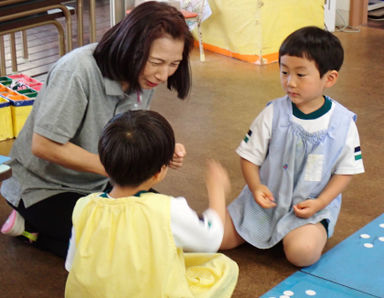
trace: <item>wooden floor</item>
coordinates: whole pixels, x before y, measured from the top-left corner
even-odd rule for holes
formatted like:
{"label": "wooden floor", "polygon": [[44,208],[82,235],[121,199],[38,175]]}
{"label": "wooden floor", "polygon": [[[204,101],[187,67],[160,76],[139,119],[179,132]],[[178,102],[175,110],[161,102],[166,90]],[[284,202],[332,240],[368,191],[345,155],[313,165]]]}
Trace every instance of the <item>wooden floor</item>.
{"label": "wooden floor", "polygon": [[[44,81],[46,74],[53,63],[59,59],[59,47],[57,30],[55,26],[51,25],[46,25],[27,30],[28,47],[29,59],[23,59],[23,51],[22,36],[21,32],[16,32],[16,42],[18,69],[17,72],[25,74],[40,81]],[[96,31],[97,40],[110,28],[109,6],[109,0],[96,0]],[[89,42],[89,13],[88,1],[84,1],[84,44]],[[5,43],[6,61],[6,71],[7,75],[12,74],[10,47],[10,39],[9,35],[5,35],[4,39]],[[76,16],[72,16],[72,32],[73,48],[78,47],[77,36],[77,20]],[[65,29],[64,18],[59,19]],[[73,3],[69,3],[70,6],[75,6]]]}
{"label": "wooden floor", "polygon": [[[193,83],[190,97],[183,101],[177,100],[175,93],[167,91],[165,86],[159,86],[156,90],[151,108],[163,114],[174,127],[177,141],[186,145],[187,155],[182,169],[169,171],[166,178],[156,189],[162,193],[186,197],[190,206],[200,213],[207,207],[207,197],[204,184],[205,160],[211,158],[219,159],[228,170],[232,185],[232,190],[227,203],[235,199],[244,185],[236,149],[254,118],[269,100],[283,95],[279,80],[279,68],[277,64],[258,66],[206,51],[206,62],[200,63],[198,50],[194,49],[191,56]],[[334,236],[329,239],[325,251],[332,249],[349,236],[384,212],[383,194],[384,158],[383,140],[384,132],[384,69],[383,65],[384,47],[384,26],[377,23],[377,27],[363,26],[358,33],[336,32],[345,48],[345,60],[337,84],[327,91],[328,95],[336,99],[358,115],[357,123],[366,173],[356,176],[343,194],[343,205]],[[67,275],[63,260],[47,252],[41,251],[15,238],[0,235],[0,297],[37,297],[42,298],[63,297]],[[237,248],[223,252],[239,264],[240,272],[238,283],[233,298],[258,298],[298,269],[287,262],[280,246],[267,250],[259,250],[246,244]],[[58,49],[54,30],[42,29],[28,31],[31,57],[29,61],[19,65],[19,70],[42,81],[50,65],[58,59]],[[97,38],[109,27],[109,9],[107,0],[97,0]],[[0,198],[0,225],[5,221],[11,210],[4,199]],[[13,140],[0,142],[0,154],[8,155]],[[74,44],[76,45],[75,22],[74,17]],[[377,260],[380,268],[383,260]]]}

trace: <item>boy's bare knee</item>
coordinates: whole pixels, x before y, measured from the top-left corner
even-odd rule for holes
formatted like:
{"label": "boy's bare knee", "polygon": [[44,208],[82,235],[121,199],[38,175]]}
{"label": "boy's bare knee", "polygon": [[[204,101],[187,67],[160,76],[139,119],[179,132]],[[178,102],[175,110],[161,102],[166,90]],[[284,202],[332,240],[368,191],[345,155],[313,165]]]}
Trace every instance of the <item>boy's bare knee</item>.
{"label": "boy's bare knee", "polygon": [[302,243],[292,244],[288,245],[284,245],[284,250],[287,260],[294,265],[300,267],[310,266],[319,260],[321,256],[322,250],[310,243]]}
{"label": "boy's bare knee", "polygon": [[321,223],[316,224],[311,224],[305,225],[289,232],[286,236],[283,241],[284,250],[286,257],[288,261],[296,266],[301,267],[312,265],[320,259],[323,250],[327,241],[327,236],[326,231]]}

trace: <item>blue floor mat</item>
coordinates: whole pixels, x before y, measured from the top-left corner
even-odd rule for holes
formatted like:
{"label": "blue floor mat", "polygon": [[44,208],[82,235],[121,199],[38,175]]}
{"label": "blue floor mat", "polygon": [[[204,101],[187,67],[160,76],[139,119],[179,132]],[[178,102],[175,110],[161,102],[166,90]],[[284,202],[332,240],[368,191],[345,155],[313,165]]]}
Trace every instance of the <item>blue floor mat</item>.
{"label": "blue floor mat", "polygon": [[380,297],[384,297],[384,214],[383,214],[340,243],[322,256],[319,262],[309,267],[303,268],[301,271],[357,290],[363,292]]}
{"label": "blue floor mat", "polygon": [[342,286],[332,282],[298,271],[283,281],[278,285],[263,295],[262,298],[275,298],[304,297],[323,297],[330,298],[334,297],[341,298],[349,298],[353,297],[360,298],[370,298],[375,297],[368,294],[365,294],[350,288]]}
{"label": "blue floor mat", "polygon": [[270,297],[309,297],[313,296],[318,297],[384,297],[384,214],[383,214],[324,254],[318,262],[311,266],[303,268],[286,279],[261,297],[265,298]]}

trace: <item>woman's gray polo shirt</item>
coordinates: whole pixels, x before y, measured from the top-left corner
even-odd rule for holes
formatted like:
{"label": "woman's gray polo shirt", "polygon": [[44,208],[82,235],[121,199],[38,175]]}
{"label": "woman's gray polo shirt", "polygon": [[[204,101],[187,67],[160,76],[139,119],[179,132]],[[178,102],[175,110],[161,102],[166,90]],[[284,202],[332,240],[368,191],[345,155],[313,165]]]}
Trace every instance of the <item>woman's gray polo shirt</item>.
{"label": "woman's gray polo shirt", "polygon": [[61,58],[52,68],[48,75],[47,80],[36,99],[32,110],[21,132],[15,141],[11,153],[12,159],[10,163],[13,173],[13,177],[3,182],[1,193],[12,205],[18,206],[21,197],[26,208],[50,196],[63,192],[75,192],[87,194],[103,190],[109,181],[106,177],[90,173],[74,171],[36,157],[31,152],[32,136],[34,132],[51,140],[62,144],[71,142],[93,153],[97,153],[98,140],[106,123],[116,114],[129,110],[148,109],[153,95],[153,90],[144,90],[139,101],[136,92],[132,94],[125,94],[119,83],[103,77],[92,54],[97,44],[91,44],[74,50]]}

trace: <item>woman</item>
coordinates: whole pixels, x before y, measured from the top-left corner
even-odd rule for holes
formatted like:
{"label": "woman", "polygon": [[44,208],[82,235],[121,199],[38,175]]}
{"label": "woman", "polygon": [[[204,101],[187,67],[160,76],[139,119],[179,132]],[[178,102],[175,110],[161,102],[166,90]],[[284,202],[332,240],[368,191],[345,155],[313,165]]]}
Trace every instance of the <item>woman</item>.
{"label": "woman", "polygon": [[[104,126],[114,115],[128,110],[149,109],[154,87],[166,81],[168,89],[177,91],[178,97],[183,100],[188,94],[191,84],[189,61],[189,55],[194,41],[182,15],[178,10],[166,4],[157,2],[145,2],[134,9],[125,19],[105,33],[100,42],[79,48],[62,57],[52,68],[48,74],[46,83],[35,102],[33,109],[11,151],[13,176],[2,184],[2,194],[14,209],[2,229],[3,233],[15,236],[24,235],[31,239],[39,248],[46,249],[62,257],[66,256],[71,227],[71,217],[73,208],[78,198],[93,192],[104,190],[108,184],[108,178],[97,153],[97,142]],[[176,144],[172,167],[181,167],[185,151],[183,144]]]}

